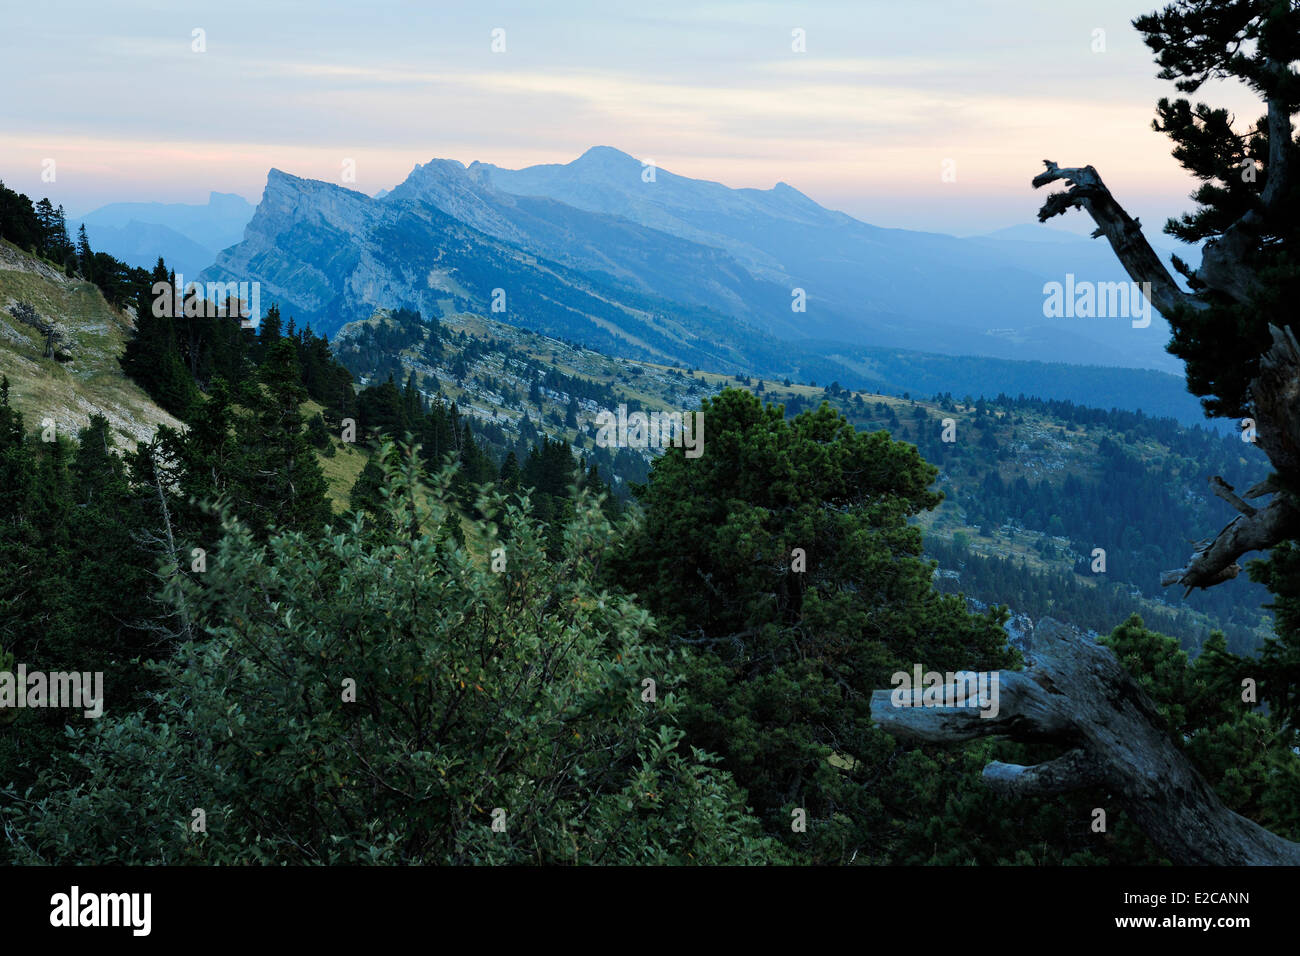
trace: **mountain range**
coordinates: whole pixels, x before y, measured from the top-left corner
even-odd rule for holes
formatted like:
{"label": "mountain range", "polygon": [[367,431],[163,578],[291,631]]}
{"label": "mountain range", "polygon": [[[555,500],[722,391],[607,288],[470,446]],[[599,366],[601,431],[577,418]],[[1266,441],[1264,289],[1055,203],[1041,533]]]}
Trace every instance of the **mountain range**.
{"label": "mountain range", "polygon": [[237,194],[211,192],[207,204],[144,202],[119,202],[101,207],[68,224],[72,232],[84,224],[93,249],[108,253],[132,266],[152,268],[158,256],[163,254],[170,268],[191,277],[214,262],[222,250],[240,241],[255,207]]}
{"label": "mountain range", "polygon": [[[1169,328],[1157,312],[1144,329],[1124,318],[1049,318],[1044,315],[1044,283],[1128,281],[1104,244],[1042,227],[1038,242],[1030,226],[969,238],[878,227],[823,207],[785,182],[768,189],[737,189],[656,169],[616,149],[596,146],[571,163],[514,169],[437,159],[419,165],[391,191],[374,196],[274,169],[240,242],[222,250],[200,281],[260,281],[264,305],[276,300],[299,320],[329,334],[382,308],[413,308],[433,317],[472,312],[629,358],[805,380],[836,380],[860,387],[900,383],[881,358],[897,352],[1151,370],[1168,374],[1131,380],[1133,395],[1048,391],[1045,395],[1197,419],[1200,412],[1181,381],[1181,364],[1164,350]],[[1011,391],[1015,383],[982,382],[984,392]]]}

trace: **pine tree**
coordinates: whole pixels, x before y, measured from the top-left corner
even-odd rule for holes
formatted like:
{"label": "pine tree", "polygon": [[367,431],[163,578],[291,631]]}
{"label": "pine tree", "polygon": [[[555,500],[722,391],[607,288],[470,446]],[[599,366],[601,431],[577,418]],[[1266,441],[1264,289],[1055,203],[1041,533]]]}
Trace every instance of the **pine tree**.
{"label": "pine tree", "polygon": [[59,262],[66,263],[70,255],[75,255],[75,250],[68,234],[64,208],[60,203],[55,212],[54,221],[55,247],[51,258]]}
{"label": "pine tree", "polygon": [[378,461],[370,456],[349,493],[350,506],[354,511],[365,515],[368,521],[381,527],[388,527],[388,516],[381,490],[384,486],[384,473]]}
{"label": "pine tree", "polygon": [[[151,274],[146,277],[136,297],[136,329],[119,360],[124,372],[139,384],[163,407],[181,419],[186,419],[199,394],[193,378],[182,357],[178,346],[174,321],[170,313],[175,311],[174,280],[160,256]],[[158,295],[153,290],[158,283],[165,283],[167,291]]]}
{"label": "pine tree", "polygon": [[34,457],[26,442],[22,414],[10,404],[10,386],[7,376],[0,376],[0,567],[7,569],[0,577],[0,653],[12,648],[19,635],[12,623],[29,619],[31,612],[25,608],[40,593],[33,583],[37,574],[40,532],[36,516],[37,475]]}
{"label": "pine tree", "polygon": [[[828,861],[887,852],[879,800],[896,799],[905,785],[889,768],[892,748],[871,726],[870,693],[917,662],[932,670],[996,668],[1009,660],[1000,610],[971,616],[960,597],[939,595],[932,587],[933,567],[921,559],[921,534],[908,520],[941,500],[929,487],[938,472],[910,445],[893,441],[883,432],[858,432],[827,404],[789,420],[748,391],[729,389],[701,406],[708,427],[705,454],[692,460],[673,447],[655,460],[642,498],[646,519],[629,537],[611,575],[642,597],[661,623],[661,641],[697,651],[686,671],[682,725],[693,745],[721,753],[770,831],[800,845],[809,860]],[[818,824],[804,838],[790,833],[791,807],[803,808]]]}
{"label": "pine tree", "polygon": [[520,485],[520,470],[517,457],[513,450],[508,452],[502,464],[499,474],[499,480],[503,491],[510,495],[518,492]]}
{"label": "pine tree", "polygon": [[80,272],[83,278],[92,282],[96,281],[94,270],[95,261],[93,252],[89,243],[85,224],[83,223],[79,226],[76,253]]}
{"label": "pine tree", "polygon": [[454,510],[448,510],[446,517],[441,528],[440,537],[444,540],[452,541],[457,547],[464,548],[466,540],[459,513]]}
{"label": "pine tree", "polygon": [[367,432],[375,432],[399,440],[409,428],[403,396],[391,376],[379,386],[371,386],[359,393],[357,401],[359,427]]}
{"label": "pine tree", "polygon": [[[1163,79],[1174,80],[1179,92],[1196,93],[1210,77],[1234,78],[1264,98],[1277,98],[1273,117],[1263,116],[1246,130],[1234,129],[1232,112],[1183,98],[1159,100],[1154,128],[1174,141],[1174,158],[1202,183],[1192,197],[1198,208],[1166,223],[1164,232],[1187,242],[1221,244],[1235,225],[1233,241],[1247,243],[1258,286],[1248,302],[1210,296],[1209,308],[1178,308],[1168,315],[1174,334],[1169,350],[1187,362],[1188,387],[1203,398],[1209,414],[1237,417],[1250,414],[1247,388],[1270,341],[1268,326],[1292,326],[1300,281],[1297,242],[1300,238],[1300,193],[1282,178],[1294,174],[1298,157],[1284,103],[1295,113],[1297,102],[1295,73],[1286,66],[1300,57],[1300,10],[1289,4],[1231,4],[1193,0],[1139,18],[1133,23],[1157,58]],[[1176,258],[1175,265],[1188,277],[1194,290],[1206,289],[1205,280]],[[1274,145],[1282,147],[1278,156],[1269,156]]]}
{"label": "pine tree", "polygon": [[43,257],[52,258],[60,251],[58,247],[58,230],[57,214],[49,198],[43,198],[34,205],[35,216],[38,226],[37,253]]}
{"label": "pine tree", "polygon": [[266,361],[272,349],[282,338],[282,326],[279,306],[277,302],[269,307],[265,316],[261,317],[257,331],[257,340],[256,359],[260,365]]}
{"label": "pine tree", "polygon": [[423,399],[416,384],[414,371],[409,371],[402,394],[403,414],[402,428],[404,432],[414,429],[417,423],[424,413],[423,404]]}
{"label": "pine tree", "polygon": [[329,520],[330,510],[326,496],[327,486],[319,465],[305,434],[300,404],[308,398],[300,383],[301,377],[294,345],[289,339],[278,338],[272,344],[259,374],[257,384],[245,390],[253,415],[239,418],[236,427],[245,448],[256,449],[243,469],[244,491],[251,509],[249,520],[265,526],[316,530]]}

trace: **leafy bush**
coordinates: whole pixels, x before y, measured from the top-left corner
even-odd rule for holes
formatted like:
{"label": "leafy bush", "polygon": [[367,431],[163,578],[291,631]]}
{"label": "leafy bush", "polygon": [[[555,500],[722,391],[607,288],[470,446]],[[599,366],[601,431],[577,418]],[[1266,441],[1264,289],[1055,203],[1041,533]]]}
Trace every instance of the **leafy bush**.
{"label": "leafy bush", "polygon": [[[354,518],[349,527],[275,534],[264,544],[230,516],[200,584],[177,576],[166,595],[204,637],[180,646],[148,711],[105,718],[70,732],[72,745],[25,795],[9,793],[3,819],[18,862],[98,863],[748,863],[781,860],[781,849],[762,836],[735,783],[707,754],[679,746],[683,734],[672,725],[675,656],[641,646],[654,621],[629,599],[598,587],[595,573],[614,538],[597,502],[584,495],[564,532],[564,552],[555,563],[545,559],[541,530],[524,502],[482,498],[480,512],[507,520],[512,537],[503,543],[492,519],[476,523],[477,554],[437,533],[455,508],[450,469],[426,479],[413,452],[384,451],[384,523]],[[643,688],[646,677],[655,681],[655,701]]]}

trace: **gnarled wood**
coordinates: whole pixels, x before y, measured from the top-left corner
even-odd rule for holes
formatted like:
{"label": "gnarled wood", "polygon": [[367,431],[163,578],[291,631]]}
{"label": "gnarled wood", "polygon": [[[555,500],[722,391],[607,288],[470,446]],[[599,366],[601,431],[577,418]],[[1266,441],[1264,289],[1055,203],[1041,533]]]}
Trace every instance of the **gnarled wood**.
{"label": "gnarled wood", "polygon": [[[1249,389],[1257,442],[1282,480],[1266,488],[1257,485],[1251,492],[1279,491],[1273,501],[1262,509],[1243,510],[1235,500],[1224,498],[1242,513],[1208,541],[1199,543],[1185,566],[1161,574],[1162,586],[1182,584],[1187,595],[1194,588],[1207,588],[1235,578],[1243,569],[1236,561],[1252,551],[1265,551],[1300,534],[1300,507],[1286,488],[1300,487],[1300,346],[1291,330],[1270,326],[1274,344],[1261,358],[1259,370]],[[1063,179],[1069,188],[1049,196],[1037,215],[1041,222],[1074,208],[1083,208],[1098,225],[1093,237],[1104,235],[1132,280],[1149,288],[1152,304],[1167,317],[1177,308],[1206,309],[1208,291],[1247,304],[1258,289],[1254,252],[1258,245],[1259,214],[1253,209],[1204,247],[1200,269],[1188,273],[1200,291],[1192,294],[1181,289],[1142,234],[1139,223],[1120,206],[1093,167],[1063,168],[1045,159],[1046,171],[1032,179],[1035,189]],[[1289,167],[1290,113],[1285,106],[1269,101],[1269,125],[1286,134],[1270,141],[1270,174],[1261,200],[1266,206],[1279,200]]]}
{"label": "gnarled wood", "polygon": [[[1185,566],[1162,574],[1161,585],[1183,584],[1187,590],[1209,587],[1237,576],[1241,569],[1237,560],[1252,551],[1267,551],[1279,542],[1300,536],[1300,509],[1285,482],[1272,478],[1253,487],[1246,495],[1252,498],[1273,492],[1274,498],[1263,509],[1253,509],[1231,493],[1231,488],[1218,478],[1211,479],[1213,489],[1242,513],[1210,540],[1199,545]],[[1270,326],[1273,344],[1260,360],[1260,369],[1250,388],[1255,411],[1255,440],[1280,475],[1300,476],[1300,345],[1291,330]]]}
{"label": "gnarled wood", "polygon": [[999,705],[996,717],[981,718],[977,707],[897,707],[891,690],[874,691],[870,708],[877,726],[898,737],[933,742],[968,740],[980,736],[1003,736],[1022,741],[1050,741],[1067,748],[1062,757],[1029,768],[994,762],[984,770],[985,783],[1000,793],[1013,796],[1054,794],[1096,785],[1108,790],[1143,830],[1175,863],[1221,865],[1300,865],[1300,844],[1289,842],[1227,808],[1170,737],[1152,701],[1107,648],[1053,619],[1041,620],[1026,651],[1031,665],[1025,672],[999,671]]}
{"label": "gnarled wood", "polygon": [[1267,550],[1277,543],[1300,535],[1300,517],[1286,496],[1278,495],[1264,508],[1236,517],[1213,538],[1198,545],[1186,566],[1161,574],[1162,586],[1181,584],[1186,587],[1185,596],[1194,588],[1206,588],[1236,577],[1243,570],[1236,560],[1249,552]]}
{"label": "gnarled wood", "polygon": [[1256,414],[1257,444],[1266,454],[1279,476],[1300,476],[1300,344],[1291,328],[1283,329],[1270,325],[1272,344],[1261,358],[1258,375],[1251,384],[1251,399]]}
{"label": "gnarled wood", "polygon": [[1069,188],[1050,195],[1038,213],[1040,223],[1074,208],[1083,208],[1098,226],[1092,237],[1105,236],[1122,265],[1132,280],[1140,285],[1149,283],[1151,301],[1161,313],[1167,315],[1177,306],[1204,307],[1196,298],[1183,291],[1143,235],[1139,221],[1131,217],[1114,198],[1093,166],[1062,168],[1050,160],[1043,160],[1046,170],[1031,181],[1035,188],[1063,179]]}

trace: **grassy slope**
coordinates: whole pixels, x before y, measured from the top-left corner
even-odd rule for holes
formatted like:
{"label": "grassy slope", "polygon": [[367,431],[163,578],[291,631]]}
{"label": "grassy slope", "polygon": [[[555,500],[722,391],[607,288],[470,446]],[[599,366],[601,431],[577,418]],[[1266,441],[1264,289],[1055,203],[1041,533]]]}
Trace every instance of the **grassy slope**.
{"label": "grassy slope", "polygon": [[[9,378],[11,402],[22,412],[28,429],[40,428],[43,420],[52,419],[60,431],[69,435],[86,426],[95,411],[105,416],[124,446],[130,447],[152,435],[160,423],[178,427],[180,422],[156,405],[145,392],[123,375],[117,360],[132,330],[131,317],[112,309],[92,283],[66,278],[62,273],[0,239],[0,373]],[[44,357],[44,338],[33,328],[15,320],[7,308],[18,301],[28,302],[44,317],[55,320],[68,331],[73,361],[64,364]]]}

